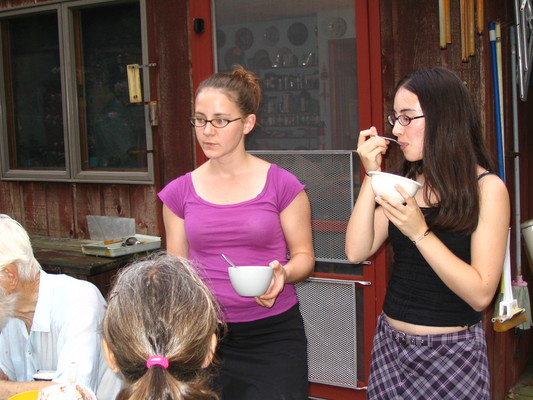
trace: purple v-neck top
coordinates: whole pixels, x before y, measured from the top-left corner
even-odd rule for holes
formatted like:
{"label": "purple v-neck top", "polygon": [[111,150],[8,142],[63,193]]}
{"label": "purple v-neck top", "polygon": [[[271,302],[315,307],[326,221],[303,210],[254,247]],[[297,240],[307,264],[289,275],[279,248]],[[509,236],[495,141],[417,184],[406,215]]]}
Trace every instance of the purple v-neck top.
{"label": "purple v-neck top", "polygon": [[236,293],[231,285],[228,274],[228,265],[221,255],[225,254],[237,265],[267,265],[274,260],[278,260],[283,265],[287,263],[287,245],[281,225],[280,214],[305,187],[294,175],[272,163],[269,169],[265,185],[260,194],[254,198],[240,203],[225,205],[214,204],[204,200],[195,191],[190,172],[172,181],[158,193],[159,198],[174,213],[185,221],[185,231],[189,246],[189,258],[199,264],[200,273],[217,298],[223,310],[226,322],[241,322],[252,321],[283,313],[295,305],[298,301],[294,286],[288,283],[277,298],[274,307],[268,308],[258,305],[253,297],[241,297]]}

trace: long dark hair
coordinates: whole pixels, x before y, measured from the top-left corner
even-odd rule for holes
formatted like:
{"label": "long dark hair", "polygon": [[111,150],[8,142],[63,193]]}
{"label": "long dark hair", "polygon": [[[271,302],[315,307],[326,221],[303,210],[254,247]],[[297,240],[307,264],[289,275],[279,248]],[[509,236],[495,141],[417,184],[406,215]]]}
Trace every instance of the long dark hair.
{"label": "long dark hair", "polygon": [[[438,206],[436,216],[431,222],[431,227],[453,231],[473,232],[477,225],[480,209],[477,164],[489,171],[496,171],[494,162],[485,145],[482,134],[479,113],[465,84],[455,73],[445,68],[438,67],[431,69],[420,70],[405,76],[399,83],[396,89],[403,88],[417,95],[425,120],[425,127],[423,151],[423,160],[415,162],[404,161],[400,171],[404,175],[414,179],[417,174],[424,172],[425,180],[424,194],[426,202],[432,206]],[[434,194],[437,200],[434,204],[430,202],[430,194]]]}

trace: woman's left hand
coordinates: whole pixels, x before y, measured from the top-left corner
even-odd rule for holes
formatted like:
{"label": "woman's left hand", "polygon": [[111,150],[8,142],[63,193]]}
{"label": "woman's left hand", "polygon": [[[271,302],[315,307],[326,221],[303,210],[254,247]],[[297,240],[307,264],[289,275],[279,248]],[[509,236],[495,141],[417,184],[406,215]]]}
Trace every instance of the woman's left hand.
{"label": "woman's left hand", "polygon": [[403,234],[413,241],[417,239],[427,231],[428,227],[423,214],[415,199],[408,194],[400,185],[396,185],[395,188],[402,196],[405,202],[405,205],[388,196],[377,196],[376,201],[382,208],[385,215]]}
{"label": "woman's left hand", "polygon": [[273,306],[278,295],[283,291],[286,279],[286,273],[284,267],[277,260],[270,263],[269,265],[273,270],[273,277],[270,285],[266,292],[262,295],[255,298],[257,303],[262,306],[269,308]]}

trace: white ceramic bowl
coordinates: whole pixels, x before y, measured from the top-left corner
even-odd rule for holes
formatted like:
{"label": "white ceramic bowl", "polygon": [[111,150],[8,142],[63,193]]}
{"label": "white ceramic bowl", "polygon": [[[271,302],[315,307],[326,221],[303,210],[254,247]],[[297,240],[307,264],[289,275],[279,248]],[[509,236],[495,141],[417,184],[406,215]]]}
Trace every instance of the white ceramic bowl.
{"label": "white ceramic bowl", "polygon": [[248,297],[252,297],[259,296],[265,293],[271,282],[273,273],[273,269],[268,266],[239,266],[235,267],[229,267],[228,271],[231,283],[236,292],[241,296]]}
{"label": "white ceramic bowl", "polygon": [[412,198],[422,186],[420,183],[402,176],[394,174],[378,171],[371,171],[367,173],[371,178],[371,185],[373,190],[376,195],[386,195],[390,196],[399,202],[405,202],[400,193],[396,190],[395,185],[399,184]]}

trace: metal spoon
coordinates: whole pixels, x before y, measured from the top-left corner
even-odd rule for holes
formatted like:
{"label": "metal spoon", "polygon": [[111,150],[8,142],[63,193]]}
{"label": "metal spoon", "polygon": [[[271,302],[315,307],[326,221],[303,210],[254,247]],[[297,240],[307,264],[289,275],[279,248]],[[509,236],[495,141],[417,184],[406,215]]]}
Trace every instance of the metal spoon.
{"label": "metal spoon", "polygon": [[405,144],[400,142],[395,139],[388,137],[386,137],[378,135],[374,135],[373,137],[381,138],[395,143],[401,146],[401,145]]}
{"label": "metal spoon", "polygon": [[220,255],[225,259],[225,261],[233,267],[236,267],[236,265],[231,261],[223,254]]}

